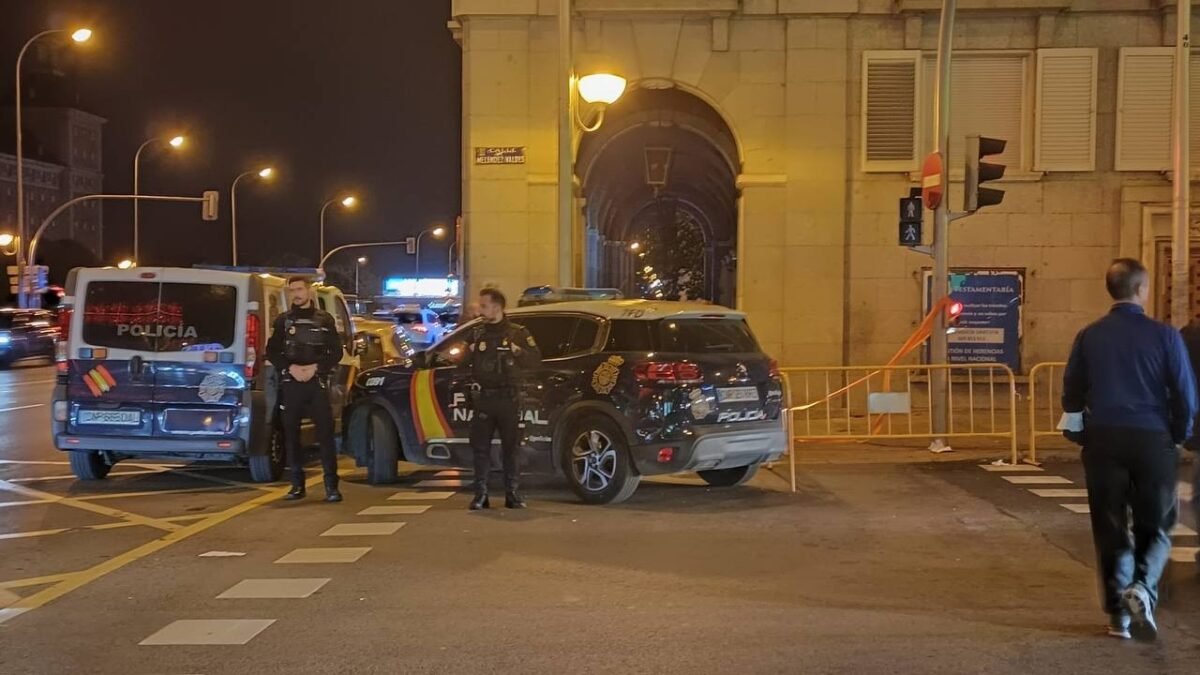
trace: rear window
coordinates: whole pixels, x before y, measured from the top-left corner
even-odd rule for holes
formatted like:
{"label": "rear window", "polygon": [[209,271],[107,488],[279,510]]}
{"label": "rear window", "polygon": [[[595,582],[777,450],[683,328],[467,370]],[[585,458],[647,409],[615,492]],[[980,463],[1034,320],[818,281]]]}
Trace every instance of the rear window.
{"label": "rear window", "polygon": [[652,321],[622,320],[611,320],[605,351],[632,352],[649,352],[654,350],[651,334]]}
{"label": "rear window", "polygon": [[396,320],[398,323],[405,324],[418,324],[423,323],[423,316],[419,313],[406,313],[399,313],[395,314]]}
{"label": "rear window", "polygon": [[739,319],[666,319],[659,322],[657,351],[677,353],[746,353],[761,351],[745,320]]}
{"label": "rear window", "polygon": [[126,281],[96,281],[88,284],[84,302],[82,338],[89,345],[118,349],[154,352],[218,350],[230,348],[234,342],[237,296],[236,287],[216,284],[171,283],[164,284]]}

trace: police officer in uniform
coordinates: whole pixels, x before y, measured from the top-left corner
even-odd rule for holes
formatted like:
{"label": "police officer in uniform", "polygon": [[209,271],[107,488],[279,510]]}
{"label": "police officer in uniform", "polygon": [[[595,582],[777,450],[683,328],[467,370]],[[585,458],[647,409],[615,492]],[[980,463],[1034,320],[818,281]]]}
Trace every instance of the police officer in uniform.
{"label": "police officer in uniform", "polygon": [[287,290],[292,309],[276,318],[266,352],[267,358],[276,368],[281,380],[281,415],[292,486],[285,500],[304,499],[306,492],[303,454],[300,445],[300,431],[303,418],[308,417],[313,421],[320,447],[327,501],[338,502],[343,499],[338,489],[337,461],[333,417],[328,391],[329,377],[342,359],[342,346],[334,318],[315,306],[314,293],[307,277],[296,276],[288,279]]}
{"label": "police officer in uniform", "polygon": [[471,370],[473,415],[469,435],[474,457],[475,495],[470,505],[471,510],[488,509],[488,478],[491,468],[491,449],[493,436],[498,430],[501,442],[506,495],[505,506],[511,509],[525,508],[526,504],[518,491],[518,445],[520,441],[520,376],[522,371],[535,368],[540,364],[541,354],[531,334],[522,326],[509,322],[505,315],[506,298],[497,288],[484,288],[479,295],[479,308],[483,322],[471,332],[463,365]]}

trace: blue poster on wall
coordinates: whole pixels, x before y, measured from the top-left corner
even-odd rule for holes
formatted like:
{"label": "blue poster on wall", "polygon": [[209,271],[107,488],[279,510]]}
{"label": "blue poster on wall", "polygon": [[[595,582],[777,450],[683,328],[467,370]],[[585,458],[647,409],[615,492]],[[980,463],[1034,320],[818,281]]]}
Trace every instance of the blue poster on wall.
{"label": "blue poster on wall", "polygon": [[[950,363],[1003,363],[1016,372],[1020,372],[1021,363],[1020,352],[1022,329],[1023,270],[955,269],[949,275],[950,298],[963,303],[963,310],[957,325],[948,337],[948,355]],[[925,271],[925,307],[929,308],[932,289],[932,272]]]}

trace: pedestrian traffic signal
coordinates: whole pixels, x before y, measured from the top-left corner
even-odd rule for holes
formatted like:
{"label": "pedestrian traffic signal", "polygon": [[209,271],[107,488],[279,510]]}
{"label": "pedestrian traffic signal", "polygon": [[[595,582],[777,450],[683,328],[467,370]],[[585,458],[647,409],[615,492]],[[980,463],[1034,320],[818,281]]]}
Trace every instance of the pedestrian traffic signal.
{"label": "pedestrian traffic signal", "polygon": [[961,301],[953,300],[949,300],[946,306],[946,325],[947,333],[952,333],[955,329],[964,309],[964,305]]}
{"label": "pedestrian traffic signal", "polygon": [[981,187],[981,183],[999,179],[1004,176],[1006,166],[982,161],[985,157],[1002,153],[1006,146],[1006,140],[971,135],[966,138],[966,167],[964,179],[964,211],[971,213],[983,207],[1001,204],[1004,196],[1004,190]]}

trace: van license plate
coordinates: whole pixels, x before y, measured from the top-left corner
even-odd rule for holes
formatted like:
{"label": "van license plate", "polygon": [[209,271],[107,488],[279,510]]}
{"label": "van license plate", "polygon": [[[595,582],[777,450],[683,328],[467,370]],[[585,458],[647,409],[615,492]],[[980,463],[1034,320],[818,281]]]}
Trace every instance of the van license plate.
{"label": "van license plate", "polygon": [[105,425],[128,426],[141,426],[141,412],[134,410],[80,410],[78,419],[78,423],[82,425]]}
{"label": "van license plate", "polygon": [[719,388],[717,391],[719,403],[754,402],[759,401],[759,395],[757,387],[734,387],[730,388]]}

